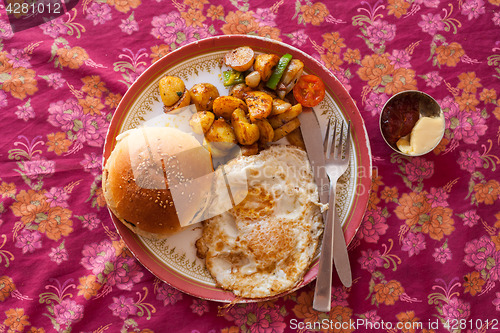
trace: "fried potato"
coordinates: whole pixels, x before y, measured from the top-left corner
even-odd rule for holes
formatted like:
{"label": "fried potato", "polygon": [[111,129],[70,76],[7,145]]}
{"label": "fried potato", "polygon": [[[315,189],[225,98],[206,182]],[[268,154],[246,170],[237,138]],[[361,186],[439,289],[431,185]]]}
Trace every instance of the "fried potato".
{"label": "fried potato", "polygon": [[160,79],[159,84],[159,89],[161,98],[165,106],[169,107],[177,103],[182,96],[184,92],[185,88],[184,82],[180,78],[172,76],[165,76]]}
{"label": "fried potato", "polygon": [[287,123],[298,116],[302,111],[302,106],[301,104],[297,104],[293,106],[289,109],[289,110],[283,113],[268,118],[269,122],[274,129],[278,128]]}
{"label": "fried potato", "polygon": [[255,59],[254,65],[254,69],[260,73],[262,82],[263,81],[268,81],[272,73],[273,69],[277,64],[279,62],[280,58],[278,55],[274,54],[259,54]]}
{"label": "fried potato", "polygon": [[265,144],[273,141],[274,134],[274,130],[270,124],[269,123],[267,119],[259,119],[254,121],[254,123],[258,126],[260,134],[259,141],[260,143]]}
{"label": "fried potato", "polygon": [[215,147],[219,149],[226,150],[231,149],[237,142],[235,134],[232,127],[221,118],[215,120],[209,130],[205,133],[205,137],[208,142],[213,143]]}
{"label": "fried potato", "polygon": [[230,151],[230,149],[220,149],[214,145],[217,143],[213,143],[209,142],[205,139],[204,140],[203,146],[205,146],[207,150],[211,153],[212,158],[217,159],[217,158],[221,158],[227,155]]}
{"label": "fried potato", "polygon": [[294,130],[287,135],[286,136],[287,139],[290,144],[301,148],[304,150],[306,150],[302,135],[300,128],[298,128]]}
{"label": "fried potato", "polygon": [[198,111],[208,111],[212,110],[214,100],[219,97],[219,93],[216,87],[209,83],[200,83],[194,85],[189,91],[191,99],[194,103]]}
{"label": "fried potato", "polygon": [[186,107],[190,104],[191,100],[189,92],[185,87],[182,97],[174,104],[175,105],[169,106],[164,105],[164,112],[167,113],[174,113],[174,114],[182,111],[184,107]]}
{"label": "fried potato", "polygon": [[242,146],[241,149],[241,155],[246,156],[256,155],[259,151],[259,147],[257,143],[255,143],[251,145]]}
{"label": "fried potato", "polygon": [[189,122],[190,125],[194,133],[200,134],[204,134],[205,133],[209,130],[213,123],[215,119],[215,117],[213,113],[209,111],[199,111],[201,112],[194,113],[191,118]]}
{"label": "fried potato", "polygon": [[296,129],[300,126],[300,122],[298,118],[295,118],[280,127],[274,130],[274,136],[273,141],[277,141],[281,139]]}
{"label": "fried potato", "polygon": [[270,116],[274,116],[280,114],[281,114],[289,110],[292,106],[290,103],[286,102],[281,99],[273,99],[272,110],[270,114]]}
{"label": "fried potato", "polygon": [[224,59],[224,63],[228,66],[237,71],[242,72],[246,71],[253,65],[254,61],[254,50],[247,46],[243,46],[235,49],[225,54]]}
{"label": "fried potato", "polygon": [[243,109],[241,110],[247,111],[247,106],[244,101],[238,98],[231,96],[219,96],[214,100],[213,105],[213,111],[218,117],[222,117],[228,120],[231,120],[231,116],[234,110],[238,108]]}
{"label": "fried potato", "polygon": [[259,91],[264,92],[271,96],[273,99],[278,98],[278,97],[274,90],[272,90],[267,87],[265,82],[261,81],[257,87],[253,89],[256,91]]}
{"label": "fried potato", "polygon": [[256,124],[252,124],[247,118],[245,113],[242,109],[238,108],[232,113],[231,121],[237,141],[242,145],[252,145],[258,140],[260,135],[259,128]]}
{"label": "fried potato", "polygon": [[271,112],[273,99],[270,95],[264,92],[258,91],[253,91],[246,94],[245,101],[247,105],[250,118],[253,122],[256,119],[263,119],[268,117]]}
{"label": "fried potato", "polygon": [[252,89],[252,88],[243,83],[242,83],[232,86],[229,92],[229,95],[240,99],[244,100],[247,93],[253,90]]}

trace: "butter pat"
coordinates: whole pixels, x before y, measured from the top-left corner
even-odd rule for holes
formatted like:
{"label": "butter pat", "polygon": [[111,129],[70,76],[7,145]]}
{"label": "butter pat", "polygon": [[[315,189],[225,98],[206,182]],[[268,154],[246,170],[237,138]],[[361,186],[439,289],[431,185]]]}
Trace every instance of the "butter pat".
{"label": "butter pat", "polygon": [[428,152],[436,146],[441,140],[445,127],[445,119],[442,113],[439,117],[422,117],[417,121],[410,134],[410,135],[400,138],[397,142],[398,149],[403,153],[409,155],[420,155]]}

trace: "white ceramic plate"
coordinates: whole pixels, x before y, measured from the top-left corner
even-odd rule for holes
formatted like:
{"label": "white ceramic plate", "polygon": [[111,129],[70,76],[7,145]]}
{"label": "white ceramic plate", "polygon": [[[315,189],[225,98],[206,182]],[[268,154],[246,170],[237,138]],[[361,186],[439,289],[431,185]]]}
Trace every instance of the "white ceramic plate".
{"label": "white ceramic plate", "polygon": [[[307,54],[291,46],[265,38],[235,35],[208,38],[182,47],[160,59],[145,71],[129,89],[118,106],[110,125],[104,150],[104,162],[116,143],[116,136],[125,131],[140,126],[169,126],[189,130],[188,120],[191,115],[189,111],[173,115],[164,115],[163,105],[159,95],[158,82],[165,75],[173,75],[182,78],[189,90],[195,83],[210,82],[218,88],[221,95],[227,94],[228,90],[222,83],[222,58],[227,51],[245,45],[252,47],[256,53],[274,53],[280,55],[288,53],[304,62],[306,73],[321,77],[327,88],[325,99],[314,109],[320,120],[324,134],[328,117],[352,121],[352,140],[350,168],[340,180],[338,192],[339,213],[342,220],[346,241],[351,241],[360,225],[366,208],[371,180],[371,158],[368,137],[362,118],[354,102],[340,82],[323,66]],[[160,279],[189,294],[206,299],[225,302],[253,300],[236,298],[232,293],[218,288],[206,268],[203,261],[196,256],[195,241],[201,236],[201,226],[197,224],[165,240],[154,241],[135,235],[111,214],[117,230],[131,251],[141,263]],[[314,280],[317,274],[317,259],[305,275],[303,280],[294,290]]]}

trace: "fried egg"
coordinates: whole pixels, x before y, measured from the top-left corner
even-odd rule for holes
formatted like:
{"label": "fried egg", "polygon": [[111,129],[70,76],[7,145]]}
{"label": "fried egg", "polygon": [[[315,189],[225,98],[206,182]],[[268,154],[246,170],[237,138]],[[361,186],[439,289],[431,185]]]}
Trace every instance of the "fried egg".
{"label": "fried egg", "polygon": [[[230,209],[204,222],[201,238],[196,243],[199,257],[205,258],[206,267],[220,288],[231,291],[238,297],[251,298],[262,298],[280,294],[293,288],[301,282],[315,256],[323,229],[322,212],[323,206],[319,203],[317,186],[305,151],[292,146],[274,145],[256,155],[238,157],[217,170],[215,178],[240,176],[246,179],[247,189],[245,198]],[[224,191],[214,190],[213,208],[217,206],[218,194]],[[233,197],[239,195],[233,192]]]}

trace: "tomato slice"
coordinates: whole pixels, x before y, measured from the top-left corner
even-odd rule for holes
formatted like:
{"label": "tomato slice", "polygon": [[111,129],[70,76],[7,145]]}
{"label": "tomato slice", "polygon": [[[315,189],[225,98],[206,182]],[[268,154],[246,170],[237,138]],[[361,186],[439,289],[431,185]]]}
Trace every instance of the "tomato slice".
{"label": "tomato slice", "polygon": [[322,80],[318,77],[314,75],[303,75],[299,80],[293,89],[293,94],[296,100],[301,104],[306,107],[313,107],[319,104],[323,99],[325,95],[325,86]]}

